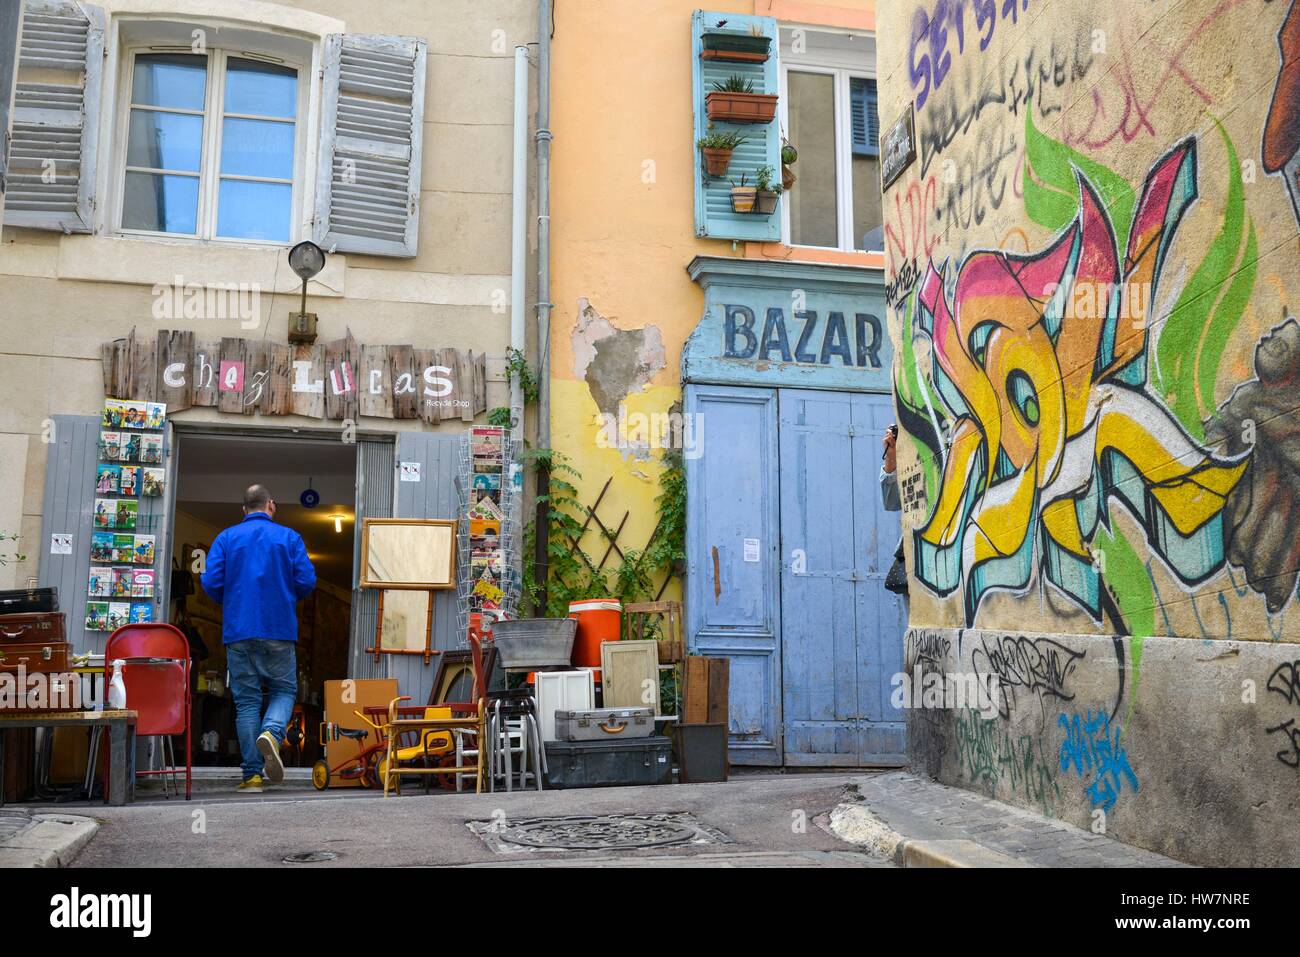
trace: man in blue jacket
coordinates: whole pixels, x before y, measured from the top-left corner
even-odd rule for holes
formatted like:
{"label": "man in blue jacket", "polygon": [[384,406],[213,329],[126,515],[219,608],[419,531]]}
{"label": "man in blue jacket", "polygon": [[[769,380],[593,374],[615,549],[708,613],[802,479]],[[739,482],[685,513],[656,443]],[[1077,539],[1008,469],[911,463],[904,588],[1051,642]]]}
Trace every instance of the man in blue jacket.
{"label": "man in blue jacket", "polygon": [[[265,486],[253,485],[243,494],[243,522],[222,531],[211,545],[201,582],[204,592],[223,607],[223,632],[241,752],[243,778],[239,791],[261,793],[264,774],[273,784],[283,779],[283,765],[279,752],[297,695],[296,645],[297,635],[296,602],[310,595],[316,585],[316,575],[300,534],[273,521],[276,505]],[[261,711],[264,691],[270,697],[264,715]]]}

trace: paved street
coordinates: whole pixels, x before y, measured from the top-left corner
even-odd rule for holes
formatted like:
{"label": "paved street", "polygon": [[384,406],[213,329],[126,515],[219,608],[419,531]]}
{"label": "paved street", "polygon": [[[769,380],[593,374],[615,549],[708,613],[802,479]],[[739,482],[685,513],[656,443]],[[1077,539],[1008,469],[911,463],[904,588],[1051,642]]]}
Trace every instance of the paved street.
{"label": "paved street", "polygon": [[[74,866],[210,867],[215,866],[416,866],[493,865],[540,866],[893,867],[908,847],[910,866],[957,866],[976,863],[1030,866],[1170,866],[1176,863],[980,797],[898,772],[867,773],[741,774],[722,784],[473,795],[414,791],[386,800],[370,791],[318,793],[289,788],[244,798],[224,791],[197,794],[192,802],[155,800],[123,808],[66,808],[66,812],[95,816],[102,826]],[[523,826],[533,819],[615,814],[676,815],[699,830],[699,839],[646,850],[539,850],[492,840],[492,830]],[[319,863],[285,865],[287,855],[325,851],[336,857]],[[468,822],[479,822],[489,841],[472,832]],[[864,841],[863,812],[875,822]]]}

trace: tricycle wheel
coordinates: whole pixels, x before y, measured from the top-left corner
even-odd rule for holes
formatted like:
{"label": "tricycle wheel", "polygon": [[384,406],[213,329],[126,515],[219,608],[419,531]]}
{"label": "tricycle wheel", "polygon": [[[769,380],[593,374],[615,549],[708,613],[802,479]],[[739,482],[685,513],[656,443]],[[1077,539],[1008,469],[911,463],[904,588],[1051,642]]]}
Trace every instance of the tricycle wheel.
{"label": "tricycle wheel", "polygon": [[322,759],[315,762],[312,769],[312,782],[314,787],[318,790],[324,790],[328,787],[330,779],[330,770],[326,761]]}
{"label": "tricycle wheel", "polygon": [[377,750],[372,757],[367,768],[367,787],[374,789],[383,790],[384,782],[382,767],[386,759],[386,754],[384,750]]}

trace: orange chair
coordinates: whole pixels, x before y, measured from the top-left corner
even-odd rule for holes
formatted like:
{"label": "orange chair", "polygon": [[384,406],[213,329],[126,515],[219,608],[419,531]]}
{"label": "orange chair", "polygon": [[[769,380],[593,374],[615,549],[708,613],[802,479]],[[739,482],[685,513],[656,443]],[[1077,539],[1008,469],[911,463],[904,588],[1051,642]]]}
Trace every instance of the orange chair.
{"label": "orange chair", "polygon": [[[185,741],[185,798],[190,801],[192,790],[192,747],[191,732],[190,651],[188,641],[182,632],[171,624],[153,622],[128,624],[114,631],[108,639],[105,650],[105,694],[112,675],[112,663],[119,659],[124,660],[123,676],[127,691],[127,707],[137,712],[136,736],[164,736],[164,760],[171,751],[170,765],[162,770],[136,771],[137,776],[172,775],[173,781],[178,772],[170,736],[183,733]],[[151,658],[159,661],[143,661]]]}

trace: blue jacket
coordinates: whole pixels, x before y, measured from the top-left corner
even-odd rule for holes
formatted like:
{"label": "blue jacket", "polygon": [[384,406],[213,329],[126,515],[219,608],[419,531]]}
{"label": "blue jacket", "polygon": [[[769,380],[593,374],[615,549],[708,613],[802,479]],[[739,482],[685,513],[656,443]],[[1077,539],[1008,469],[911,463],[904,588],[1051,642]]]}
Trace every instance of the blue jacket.
{"label": "blue jacket", "polygon": [[278,525],[264,511],[246,515],[240,524],[226,529],[219,534],[210,548],[201,582],[204,592],[223,607],[223,643],[228,644],[255,638],[296,641],[298,634],[295,602],[309,596],[316,586],[316,574],[301,536],[294,530]]}

